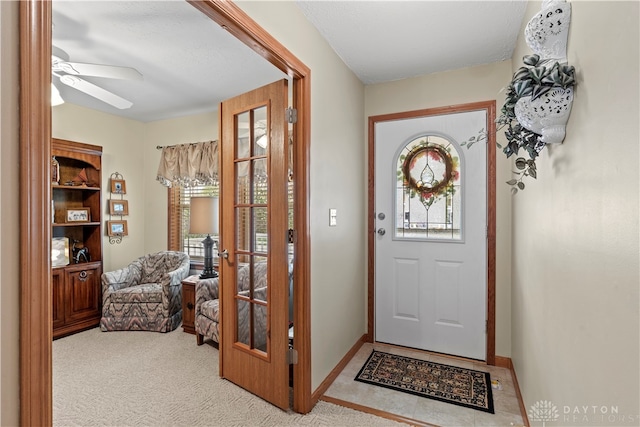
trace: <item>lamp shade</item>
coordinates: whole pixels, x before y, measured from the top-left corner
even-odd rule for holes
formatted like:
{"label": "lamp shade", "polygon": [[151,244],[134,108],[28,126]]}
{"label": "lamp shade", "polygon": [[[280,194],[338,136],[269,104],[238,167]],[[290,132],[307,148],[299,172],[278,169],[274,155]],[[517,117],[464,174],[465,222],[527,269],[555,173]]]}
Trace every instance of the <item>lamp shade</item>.
{"label": "lamp shade", "polygon": [[189,234],[218,234],[219,210],[219,199],[216,197],[192,197],[190,200],[190,221]]}

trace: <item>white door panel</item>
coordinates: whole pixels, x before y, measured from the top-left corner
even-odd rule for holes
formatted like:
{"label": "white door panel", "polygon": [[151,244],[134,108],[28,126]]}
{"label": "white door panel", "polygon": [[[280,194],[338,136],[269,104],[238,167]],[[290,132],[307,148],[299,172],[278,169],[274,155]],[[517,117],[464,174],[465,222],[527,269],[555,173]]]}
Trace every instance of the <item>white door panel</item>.
{"label": "white door panel", "polygon": [[[375,124],[375,190],[376,230],[384,229],[384,234],[376,233],[375,318],[375,337],[377,341],[479,359],[486,359],[487,239],[487,177],[486,144],[480,143],[467,150],[459,144],[487,129],[487,113],[483,110],[380,122]],[[428,198],[410,198],[398,174],[399,156],[407,151],[407,144],[425,136],[434,137],[433,141],[444,141],[459,175],[453,194],[428,205]],[[436,176],[438,172],[427,160],[421,176]]]}

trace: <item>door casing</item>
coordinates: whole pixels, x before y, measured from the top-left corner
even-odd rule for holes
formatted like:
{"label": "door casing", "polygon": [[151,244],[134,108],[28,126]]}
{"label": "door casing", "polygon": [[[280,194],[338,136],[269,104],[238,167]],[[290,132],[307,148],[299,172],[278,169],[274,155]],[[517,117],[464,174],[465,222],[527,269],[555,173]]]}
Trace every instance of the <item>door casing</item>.
{"label": "door casing", "polygon": [[366,338],[368,342],[374,342],[375,308],[375,182],[375,124],[379,122],[412,118],[433,115],[450,114],[469,111],[486,110],[488,123],[487,134],[487,217],[488,224],[487,237],[487,328],[486,361],[487,365],[495,365],[495,285],[496,215],[496,179],[495,175],[496,133],[495,121],[496,109],[496,101],[485,101],[452,106],[417,110],[374,116],[370,116],[368,122],[368,216],[368,257],[367,261],[368,275],[368,293],[367,308],[368,316],[367,320],[368,326]]}
{"label": "door casing", "polygon": [[[52,425],[52,288],[50,252],[51,232],[50,198],[51,112],[49,97],[51,78],[52,8],[51,1],[25,0],[19,4],[20,22],[20,229],[21,237],[20,256],[20,425]],[[294,396],[293,409],[300,413],[307,413],[314,407],[311,396],[310,315],[310,249],[309,204],[310,116],[310,69],[231,1],[219,2],[207,0],[189,2],[283,72],[293,78],[293,104],[298,110],[298,120],[293,132],[295,143],[294,154],[295,205],[294,224],[297,231],[296,254],[294,269],[294,321],[296,325],[295,347],[298,352],[298,364],[294,366]],[[29,245],[37,241],[46,243],[42,245]]]}

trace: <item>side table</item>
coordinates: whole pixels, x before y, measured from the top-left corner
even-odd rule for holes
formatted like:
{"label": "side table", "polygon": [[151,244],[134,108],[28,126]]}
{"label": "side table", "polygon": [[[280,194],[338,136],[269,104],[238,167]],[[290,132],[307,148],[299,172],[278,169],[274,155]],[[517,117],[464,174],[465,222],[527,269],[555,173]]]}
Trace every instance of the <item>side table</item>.
{"label": "side table", "polygon": [[182,281],[182,309],[183,313],[182,318],[182,323],[183,331],[195,335],[195,328],[194,324],[195,314],[195,284],[199,279],[199,275],[192,275]]}

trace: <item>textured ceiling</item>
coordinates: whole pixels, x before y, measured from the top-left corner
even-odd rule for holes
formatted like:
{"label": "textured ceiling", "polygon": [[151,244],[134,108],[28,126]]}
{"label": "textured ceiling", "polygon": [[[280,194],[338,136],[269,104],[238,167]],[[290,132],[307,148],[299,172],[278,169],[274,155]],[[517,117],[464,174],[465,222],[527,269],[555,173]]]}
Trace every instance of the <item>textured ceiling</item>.
{"label": "textured ceiling", "polygon": [[[90,77],[84,79],[133,102],[131,109],[119,110],[62,84],[54,77],[65,101],[144,122],[217,110],[221,101],[286,76],[183,0],[159,1],[79,1],[53,0],[53,51],[66,60],[136,68],[145,77],[141,82]],[[297,6],[365,85],[503,60],[511,57],[527,1],[296,1]]]}
{"label": "textured ceiling", "polygon": [[136,68],[145,78],[141,81],[133,81],[88,77],[83,78],[133,102],[133,106],[126,110],[119,110],[62,84],[57,85],[65,101],[90,108],[144,122],[217,110],[218,105],[221,101],[287,76],[251,50],[185,1],[66,1],[54,0],[53,5],[53,38],[54,54],[63,51],[69,61],[112,65]]}
{"label": "textured ceiling", "polygon": [[526,6],[526,1],[304,1],[296,0],[299,7],[343,60],[364,84],[377,83],[504,60],[511,58]]}

